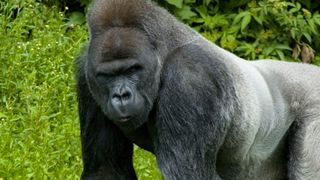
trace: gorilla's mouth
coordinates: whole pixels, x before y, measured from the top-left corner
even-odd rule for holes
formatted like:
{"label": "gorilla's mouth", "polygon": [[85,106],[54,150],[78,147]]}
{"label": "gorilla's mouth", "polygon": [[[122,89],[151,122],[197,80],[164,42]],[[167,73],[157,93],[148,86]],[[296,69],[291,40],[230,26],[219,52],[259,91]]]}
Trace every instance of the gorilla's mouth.
{"label": "gorilla's mouth", "polygon": [[120,118],[118,121],[122,123],[124,123],[129,121],[133,118],[131,116],[127,116],[127,117]]}

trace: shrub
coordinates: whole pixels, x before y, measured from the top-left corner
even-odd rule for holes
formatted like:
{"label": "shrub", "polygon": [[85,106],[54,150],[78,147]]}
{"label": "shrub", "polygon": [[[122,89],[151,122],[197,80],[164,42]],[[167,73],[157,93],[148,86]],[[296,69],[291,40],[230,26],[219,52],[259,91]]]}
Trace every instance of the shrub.
{"label": "shrub", "polygon": [[319,33],[320,19],[320,15],[318,11],[320,9],[320,5],[309,0],[294,1],[284,0],[246,0],[234,1],[204,0],[200,1],[190,0],[165,0],[160,2],[182,20],[201,33],[210,40],[242,57],[246,59],[278,59],[290,61],[302,61],[308,63],[320,64],[320,54],[315,58],[315,50],[320,49],[320,38]]}

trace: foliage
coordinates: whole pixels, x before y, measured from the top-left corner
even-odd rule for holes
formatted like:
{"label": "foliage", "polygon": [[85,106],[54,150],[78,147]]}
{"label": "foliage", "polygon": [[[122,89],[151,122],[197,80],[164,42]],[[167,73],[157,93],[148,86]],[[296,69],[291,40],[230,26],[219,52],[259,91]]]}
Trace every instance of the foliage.
{"label": "foliage", "polygon": [[296,61],[303,60],[303,62],[310,63],[313,59],[313,63],[319,64],[320,54],[315,59],[315,50],[320,49],[320,38],[319,33],[320,23],[319,4],[315,4],[309,0],[292,1],[286,0],[242,0],[237,2],[229,0],[225,1],[220,0],[204,0],[200,1],[192,0],[164,0],[168,3],[163,4],[175,14],[175,15],[201,33],[208,39],[246,59],[278,59],[292,61]]}
{"label": "foliage", "polygon": [[[74,69],[74,64],[73,60],[83,43],[87,41],[87,32],[86,25],[82,25],[70,23],[70,19],[66,19],[65,13],[60,11],[61,9],[55,6],[44,6],[35,0],[15,0],[11,1],[0,2],[0,40],[1,44],[0,65],[0,179],[79,179],[82,168],[80,146],[79,128],[75,90]],[[135,147],[135,167],[140,179],[161,179],[153,156]]]}
{"label": "foliage", "polygon": [[[306,63],[310,63],[319,64],[320,54],[316,57],[316,52],[320,47],[320,36],[318,36],[320,23],[320,14],[319,16],[320,4],[318,1],[306,0],[237,0],[239,1],[230,0],[154,0],[172,12],[178,17],[185,22],[201,33],[207,38],[224,48],[229,50],[246,59],[277,59],[291,61],[302,61]],[[83,5],[87,5],[93,0],[77,0],[73,2],[57,0],[41,0],[47,4],[57,4],[63,7],[73,8],[68,13],[70,17],[70,25],[75,23],[82,24],[84,21],[84,10]],[[79,7],[83,9],[79,11]]]}

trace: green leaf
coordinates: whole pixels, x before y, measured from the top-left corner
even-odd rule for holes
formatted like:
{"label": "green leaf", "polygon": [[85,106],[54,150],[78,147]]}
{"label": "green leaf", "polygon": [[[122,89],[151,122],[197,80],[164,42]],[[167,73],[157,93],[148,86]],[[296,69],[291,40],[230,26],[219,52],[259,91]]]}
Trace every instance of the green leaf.
{"label": "green leaf", "polygon": [[233,23],[233,25],[238,24],[241,20],[242,18],[248,15],[250,15],[250,12],[246,11],[240,13],[234,18]]}
{"label": "green leaf", "polygon": [[8,117],[4,114],[0,112],[0,118],[5,118]]}
{"label": "green leaf", "polygon": [[311,44],[312,40],[311,36],[309,36],[311,35],[305,32],[302,33],[305,38],[307,39],[310,44]]}
{"label": "green leaf", "polygon": [[289,6],[294,7],[297,6],[295,4],[290,2],[287,2],[285,3],[287,7],[291,7]]}
{"label": "green leaf", "polygon": [[294,13],[298,12],[301,8],[301,4],[300,3],[296,3],[296,6],[294,8],[290,9],[290,11],[289,12],[293,14]]}
{"label": "green leaf", "polygon": [[191,4],[196,2],[196,0],[184,0],[184,4]]}
{"label": "green leaf", "polygon": [[206,18],[208,13],[207,12],[207,7],[202,5],[200,6],[199,6],[195,8],[198,13],[199,13],[202,18]]}
{"label": "green leaf", "polygon": [[276,49],[283,50],[290,50],[291,52],[292,48],[291,48],[287,45],[281,44],[278,44],[274,45],[275,50]]}
{"label": "green leaf", "polygon": [[252,15],[253,17],[256,21],[257,22],[261,25],[263,24],[263,22],[262,17],[260,17],[256,15]]}
{"label": "green leaf", "polygon": [[251,15],[249,14],[243,17],[245,18],[242,19],[241,26],[241,31],[242,31],[247,27],[251,20]]}
{"label": "green leaf", "polygon": [[203,4],[207,6],[207,4],[208,6],[211,1],[212,0],[210,0],[204,0],[203,3]]}
{"label": "green leaf", "polygon": [[197,14],[195,12],[191,11],[191,7],[186,5],[184,5],[183,8],[178,11],[177,10],[177,15],[183,20],[189,19],[196,16]]}
{"label": "green leaf", "polygon": [[76,24],[80,25],[84,23],[85,23],[86,19],[85,20],[85,15],[81,12],[79,12],[75,11],[77,12],[72,12],[69,19],[68,24]]}
{"label": "green leaf", "polygon": [[183,0],[165,0],[170,4],[176,6],[178,8],[182,8],[183,4]]}
{"label": "green leaf", "polygon": [[307,21],[311,30],[314,34],[317,34],[317,29],[315,24],[314,19],[308,19]]}
{"label": "green leaf", "polygon": [[211,18],[211,21],[214,25],[214,27],[219,27],[228,26],[229,24],[228,20],[226,19],[225,15],[216,14],[216,15]]}
{"label": "green leaf", "polygon": [[271,46],[269,47],[264,48],[263,53],[267,56],[268,56],[274,51],[274,47]]}
{"label": "green leaf", "polygon": [[276,50],[277,55],[278,55],[281,60],[285,60],[285,56],[283,52],[280,50]]}
{"label": "green leaf", "polygon": [[313,15],[313,18],[316,24],[320,25],[320,14],[317,13]]}
{"label": "green leaf", "polygon": [[193,20],[192,18],[193,22],[198,23],[204,23],[205,20],[202,18],[193,18]]}

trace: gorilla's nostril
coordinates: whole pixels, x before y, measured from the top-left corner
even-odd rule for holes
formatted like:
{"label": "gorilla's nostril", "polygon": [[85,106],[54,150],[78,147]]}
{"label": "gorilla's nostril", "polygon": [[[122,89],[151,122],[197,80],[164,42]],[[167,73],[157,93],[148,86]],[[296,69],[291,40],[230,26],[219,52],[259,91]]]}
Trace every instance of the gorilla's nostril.
{"label": "gorilla's nostril", "polygon": [[118,94],[114,94],[112,97],[112,99],[114,99],[121,100],[121,96]]}
{"label": "gorilla's nostril", "polygon": [[122,94],[122,99],[126,100],[130,99],[131,95],[131,93],[127,91],[128,92],[126,92]]}
{"label": "gorilla's nostril", "polygon": [[126,91],[124,92],[120,94],[121,93],[116,93],[112,95],[112,99],[117,100],[123,101],[124,100],[129,100],[130,99],[132,95],[129,91]]}

